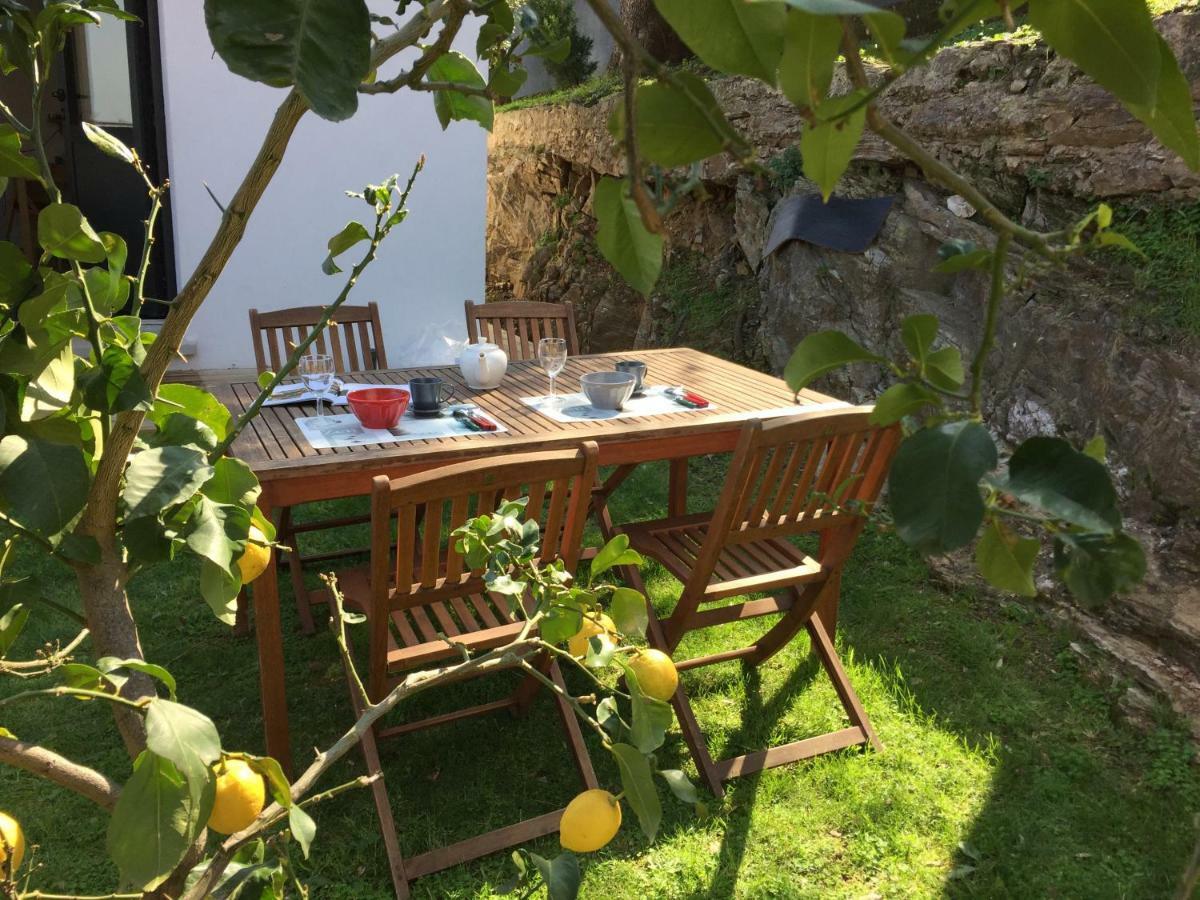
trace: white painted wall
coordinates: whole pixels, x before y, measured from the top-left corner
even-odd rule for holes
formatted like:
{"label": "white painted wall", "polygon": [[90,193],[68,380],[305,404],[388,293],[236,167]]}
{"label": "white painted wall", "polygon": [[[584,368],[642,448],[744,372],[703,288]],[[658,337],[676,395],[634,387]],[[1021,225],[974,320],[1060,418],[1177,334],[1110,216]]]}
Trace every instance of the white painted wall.
{"label": "white painted wall", "polygon": [[[333,124],[308,113],[299,125],[278,172],[251,219],[244,237],[189,331],[190,367],[205,369],[253,366],[247,310],[328,303],[342,286],[342,278],[320,272],[328,238],[354,217],[366,222],[367,207],[343,194],[399,171],[404,179],[423,152],[428,160],[410,199],[410,217],[391,235],[347,302],[380,304],[390,365],[400,366],[451,361],[442,335],[464,338],[463,300],[483,300],[486,198],[486,133],[474,122],[457,122],[444,133],[436,119],[431,95],[406,91],[392,96],[363,96],[354,119]],[[254,156],[284,92],[234,76],[213,53],[203,21],[203,0],[173,0],[160,5],[165,107],[177,273],[181,285],[194,270],[218,224],[221,214],[205,191],[205,182],[223,202],[230,198]],[[469,16],[455,47],[473,56],[477,27]],[[382,74],[412,63],[411,54],[392,61]],[[394,3],[380,2],[371,6],[394,13]]]}

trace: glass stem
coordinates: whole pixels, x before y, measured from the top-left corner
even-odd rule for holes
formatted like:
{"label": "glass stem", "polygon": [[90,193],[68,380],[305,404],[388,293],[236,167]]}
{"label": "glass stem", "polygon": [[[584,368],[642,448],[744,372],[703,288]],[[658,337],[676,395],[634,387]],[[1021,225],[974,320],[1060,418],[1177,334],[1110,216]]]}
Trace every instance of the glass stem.
{"label": "glass stem", "polygon": [[556,375],[549,375],[550,385],[550,396],[552,399],[556,398]]}
{"label": "glass stem", "polygon": [[318,393],[317,398],[317,417],[324,417],[324,401],[323,394]]}

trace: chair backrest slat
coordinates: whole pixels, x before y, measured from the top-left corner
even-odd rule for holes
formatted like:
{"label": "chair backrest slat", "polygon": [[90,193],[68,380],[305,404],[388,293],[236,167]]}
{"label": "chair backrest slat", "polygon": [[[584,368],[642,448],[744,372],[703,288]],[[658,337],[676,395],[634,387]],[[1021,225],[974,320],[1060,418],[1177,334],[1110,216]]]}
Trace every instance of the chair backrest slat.
{"label": "chair backrest slat", "polygon": [[[723,551],[753,555],[759,552],[753,542],[813,532],[827,533],[837,529],[858,531],[866,509],[877,500],[892,456],[899,442],[899,427],[880,428],[869,423],[869,406],[818,414],[806,414],[765,422],[748,422],[743,430],[705,540],[696,553],[696,561],[685,594],[698,599],[711,577]],[[822,564],[840,564],[845,556],[839,548],[837,558],[821,559]],[[822,545],[845,549],[846,541],[822,541]]]}
{"label": "chair backrest slat", "polygon": [[[538,522],[542,530],[541,556],[547,561],[560,556],[571,565],[577,562],[582,530],[595,471],[596,447],[590,442],[575,450],[520,454],[498,460],[492,458],[451,465],[393,481],[375,479],[374,492],[387,498],[389,512],[398,515],[395,556],[393,601],[405,607],[423,601],[421,595],[453,587],[481,589],[480,573],[471,573],[446,533],[464,524],[472,516],[494,512],[501,499],[531,498],[524,518]],[[390,521],[373,516],[373,530],[390,539]],[[450,508],[448,523],[444,514]]]}
{"label": "chair backrest slat", "polygon": [[569,354],[576,355],[580,353],[575,324],[574,307],[569,303],[558,304],[533,301],[506,301],[481,304],[466,300],[465,307],[468,338],[473,342],[482,340],[494,343],[501,347],[513,361],[536,359],[538,342],[543,338],[560,337],[566,340]]}
{"label": "chair backrest slat", "polygon": [[[338,373],[387,369],[387,359],[378,305],[373,302],[365,306],[343,306],[336,312],[330,325],[315,340],[313,346],[316,352],[332,354]],[[291,353],[292,348],[308,336],[319,321],[323,312],[322,307],[310,306],[263,312],[251,308],[249,315],[256,365],[260,372],[268,370],[278,371]]]}

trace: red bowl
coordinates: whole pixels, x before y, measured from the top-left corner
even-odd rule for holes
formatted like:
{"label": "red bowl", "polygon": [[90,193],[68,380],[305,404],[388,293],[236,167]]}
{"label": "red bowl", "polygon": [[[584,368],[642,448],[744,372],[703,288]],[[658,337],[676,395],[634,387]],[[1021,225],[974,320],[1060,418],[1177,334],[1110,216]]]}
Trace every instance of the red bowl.
{"label": "red bowl", "polygon": [[364,428],[385,430],[396,426],[408,406],[410,399],[410,393],[402,388],[375,388],[354,390],[347,395],[348,403],[353,413]]}

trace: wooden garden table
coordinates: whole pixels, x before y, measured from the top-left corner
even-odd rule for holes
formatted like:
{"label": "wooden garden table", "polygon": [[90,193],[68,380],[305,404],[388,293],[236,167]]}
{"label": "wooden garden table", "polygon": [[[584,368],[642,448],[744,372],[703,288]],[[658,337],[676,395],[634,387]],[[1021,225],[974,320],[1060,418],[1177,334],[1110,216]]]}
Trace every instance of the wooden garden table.
{"label": "wooden garden table", "polygon": [[[519,397],[547,394],[548,380],[536,362],[512,362],[499,389],[475,392],[465,386],[457,367],[406,369],[346,374],[347,381],[403,384],[412,376],[437,375],[457,385],[459,401],[472,401],[506,426],[509,432],[315,451],[300,433],[294,419],[313,414],[309,406],[268,407],[240,434],[231,451],[254,470],[263,487],[259,505],[267,516],[283,506],[369,494],[373,477],[383,474],[393,478],[456,461],[500,453],[563,448],[591,439],[599,444],[600,464],[618,467],[597,493],[596,510],[606,534],[612,527],[604,500],[639,463],[670,460],[669,515],[686,513],[687,457],[732,450],[743,422],[755,413],[793,405],[792,393],[782,380],[692,349],[676,348],[572,357],[557,380],[562,393],[576,392],[581,373],[611,369],[616,359],[637,357],[648,364],[646,384],[683,385],[713,402],[716,408],[642,417],[559,423],[523,404]],[[267,753],[292,770],[276,561],[274,557],[252,588]],[[208,386],[236,417],[249,406],[259,391],[252,381]],[[833,398],[805,389],[797,402],[804,405],[840,404]]]}

